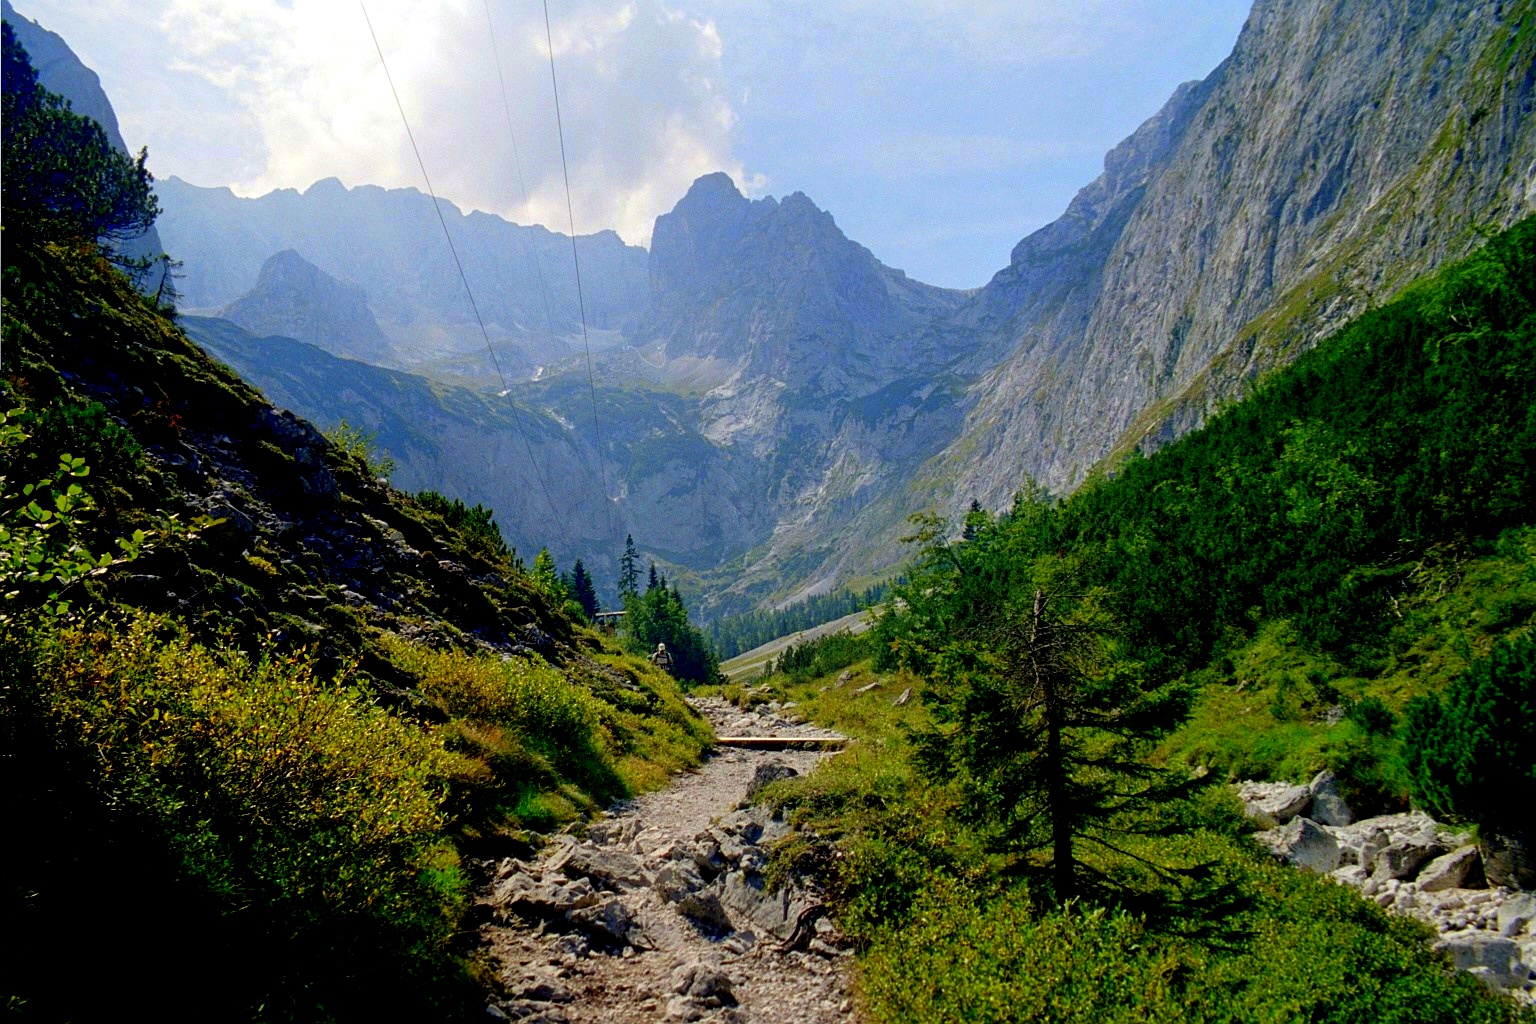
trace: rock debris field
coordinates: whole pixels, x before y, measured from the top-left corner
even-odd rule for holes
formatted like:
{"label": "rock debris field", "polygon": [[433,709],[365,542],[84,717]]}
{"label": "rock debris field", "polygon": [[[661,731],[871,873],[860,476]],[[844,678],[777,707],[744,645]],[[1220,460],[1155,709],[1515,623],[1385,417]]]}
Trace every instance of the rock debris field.
{"label": "rock debris field", "polygon": [[1505,992],[1528,1004],[1536,1004],[1536,894],[1513,888],[1517,871],[1507,853],[1490,857],[1463,832],[1448,828],[1419,811],[1357,819],[1340,796],[1332,773],[1322,772],[1308,784],[1244,782],[1237,789],[1249,815],[1264,829],[1256,838],[1284,862],[1353,887],[1391,913],[1415,917],[1434,928],[1439,936],[1434,948],[1447,954],[1455,966],[1474,975],[1494,990]]}
{"label": "rock debris field", "polygon": [[[749,800],[763,784],[812,769],[827,754],[819,751],[731,749],[712,754],[699,770],[678,775],[667,789],[616,806],[581,835],[558,835],[531,863],[509,858],[499,863],[479,900],[486,922],[480,930],[498,964],[505,995],[487,1006],[488,1019],[568,1024],[691,1021],[749,1024],[831,1024],[852,1021],[851,954],[815,893],[798,887],[769,893],[764,878],[770,846],[790,833],[789,826]],[[833,733],[805,724],[774,703],[748,713],[721,699],[693,701],[721,735],[833,737]]]}

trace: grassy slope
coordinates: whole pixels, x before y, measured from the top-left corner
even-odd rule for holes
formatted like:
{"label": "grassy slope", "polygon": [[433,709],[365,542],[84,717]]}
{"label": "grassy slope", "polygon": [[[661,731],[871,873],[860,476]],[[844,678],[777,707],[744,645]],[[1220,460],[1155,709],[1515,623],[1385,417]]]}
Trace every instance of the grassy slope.
{"label": "grassy slope", "polygon": [[[124,990],[168,960],[185,964],[185,978],[142,998],[162,1018],[215,1015],[347,1019],[407,1007],[429,1019],[473,998],[471,950],[457,937],[476,858],[527,850],[526,828],[548,828],[616,797],[662,784],[670,771],[697,761],[709,734],[670,680],[573,621],[510,560],[494,534],[386,487],[302,421],[274,412],[259,395],[209,358],[90,252],[55,246],[34,254],[6,253],[3,390],[29,437],[0,453],[8,486],[43,477],[64,450],[85,457],[95,471],[84,481],[101,511],[80,524],[77,538],[97,552],[137,527],[156,533],[168,517],[217,519],[193,538],[158,537],[153,551],[76,589],[74,618],[58,624],[23,616],[7,628],[2,663],[6,786],[17,806],[5,864],[10,911],[38,940],[6,966],[6,991],[35,1017],[94,1015],[124,1005]],[[133,880],[125,914],[98,915],[91,866],[100,859]],[[80,979],[65,981],[88,919],[91,946],[121,951]]]}

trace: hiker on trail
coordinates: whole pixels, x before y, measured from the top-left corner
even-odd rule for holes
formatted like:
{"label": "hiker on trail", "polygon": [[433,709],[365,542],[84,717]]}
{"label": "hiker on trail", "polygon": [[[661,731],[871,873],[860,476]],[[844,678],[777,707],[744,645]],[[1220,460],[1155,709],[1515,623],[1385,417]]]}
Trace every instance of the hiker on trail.
{"label": "hiker on trail", "polygon": [[673,659],[671,655],[667,650],[664,643],[658,643],[656,650],[650,657],[651,663],[664,671],[670,673],[673,665]]}

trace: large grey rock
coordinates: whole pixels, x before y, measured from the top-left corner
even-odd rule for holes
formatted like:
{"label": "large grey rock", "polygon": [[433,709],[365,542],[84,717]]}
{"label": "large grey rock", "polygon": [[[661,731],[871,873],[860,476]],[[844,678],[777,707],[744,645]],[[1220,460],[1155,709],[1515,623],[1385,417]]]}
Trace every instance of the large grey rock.
{"label": "large grey rock", "polygon": [[746,799],[750,801],[761,790],[774,782],[797,776],[799,772],[788,765],[778,761],[771,761],[758,766],[755,770],[746,792]]}
{"label": "large grey rock", "polygon": [[668,863],[658,870],[654,878],[653,887],[662,898],[669,902],[676,902],[688,894],[703,888],[706,883],[694,864],[686,861]]}
{"label": "large grey rock", "polygon": [[1295,818],[1287,824],[1258,834],[1255,838],[1278,857],[1293,866],[1320,875],[1325,875],[1340,867],[1340,848],[1332,836],[1308,818]]}
{"label": "large grey rock", "polygon": [[557,864],[552,861],[551,866],[571,877],[587,877],[597,883],[611,887],[637,887],[647,885],[650,880],[640,859],[620,850],[577,843],[566,851]]}
{"label": "large grey rock", "polygon": [[1529,893],[1518,893],[1507,898],[1500,907],[1497,914],[1498,931],[1501,936],[1513,938],[1525,932],[1532,921],[1536,919],[1536,895]]}
{"label": "large grey rock", "polygon": [[1490,884],[1525,890],[1536,889],[1536,858],[1524,839],[1495,833],[1489,833],[1482,836],[1481,849],[1485,873]]}
{"label": "large grey rock", "polygon": [[1445,852],[1444,847],[1437,842],[1412,839],[1392,843],[1378,854],[1373,861],[1372,877],[1378,880],[1395,879],[1412,879],[1422,866]]}
{"label": "large grey rock", "polygon": [[754,873],[735,871],[725,874],[720,896],[721,902],[732,914],[781,939],[788,939],[793,933],[800,915],[816,906],[817,902],[805,894],[785,887],[776,892],[768,891],[761,876]]}
{"label": "large grey rock", "polygon": [[683,894],[676,902],[677,912],[684,917],[690,919],[708,931],[719,933],[733,931],[733,923],[716,892],[712,888],[700,891]]}
{"label": "large grey rock", "polygon": [[1264,828],[1271,828],[1288,822],[1305,812],[1310,803],[1312,794],[1308,787],[1278,784],[1245,784],[1240,793],[1244,800],[1246,814]]}
{"label": "large grey rock", "polygon": [[[716,824],[717,828],[739,837],[743,841],[751,843],[756,842],[763,832],[763,826],[751,809],[742,808],[722,817]],[[757,785],[760,775],[754,774],[753,784]],[[764,768],[772,768],[771,764],[759,767],[759,773]],[[749,788],[749,793],[756,792]],[[763,787],[758,785],[758,790]],[[781,765],[777,767],[788,767]]]}
{"label": "large grey rock", "polygon": [[1417,879],[1418,888],[1422,892],[1432,892],[1461,888],[1477,888],[1482,882],[1481,859],[1476,845],[1467,845],[1431,860],[1419,873]]}
{"label": "large grey rock", "polygon": [[1522,961],[1520,948],[1513,940],[1480,932],[1473,931],[1449,934],[1433,945],[1435,950],[1445,953],[1456,967],[1477,977],[1491,988],[1498,990],[1519,989],[1529,980],[1530,970]]}
{"label": "large grey rock", "polygon": [[1314,777],[1308,788],[1311,794],[1311,802],[1308,816],[1319,824],[1331,826],[1348,826],[1354,821],[1353,812],[1340,794],[1336,777],[1332,771],[1324,770]]}
{"label": "large grey rock", "polygon": [[566,917],[575,926],[618,945],[629,945],[640,947],[646,945],[644,934],[635,918],[619,898],[610,898],[595,905],[574,910],[567,913]]}
{"label": "large grey rock", "polygon": [[672,991],[677,994],[702,999],[714,997],[719,1000],[715,1005],[735,1005],[734,985],[730,977],[718,967],[697,961],[693,961],[679,965],[674,969],[669,979]]}

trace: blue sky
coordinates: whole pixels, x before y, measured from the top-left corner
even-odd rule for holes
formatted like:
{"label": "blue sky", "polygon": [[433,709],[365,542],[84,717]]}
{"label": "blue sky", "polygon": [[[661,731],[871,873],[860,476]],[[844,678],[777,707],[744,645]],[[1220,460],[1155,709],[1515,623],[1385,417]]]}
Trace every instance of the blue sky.
{"label": "blue sky", "polygon": [[[956,287],[977,287],[1004,265],[1015,242],[1059,214],[1076,190],[1099,173],[1104,152],[1157,110],[1178,83],[1207,75],[1230,51],[1249,8],[1241,0],[1060,2],[1051,0],[549,0],[578,232],[614,227],[629,241],[646,245],[654,217],[672,207],[697,175],[724,169],[752,196],[803,191],[881,259],[924,281]],[[14,0],[19,12],[60,33],[102,78],[131,146],[149,145],[154,172],[252,195],[336,175],[348,184],[422,184],[358,6],[327,0],[131,0]],[[462,205],[564,230],[566,219],[541,5],[527,0],[368,0],[368,9],[438,192]],[[504,106],[491,44],[493,32],[508,92]],[[526,192],[515,174],[512,139],[517,145]]]}

